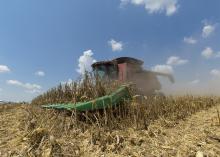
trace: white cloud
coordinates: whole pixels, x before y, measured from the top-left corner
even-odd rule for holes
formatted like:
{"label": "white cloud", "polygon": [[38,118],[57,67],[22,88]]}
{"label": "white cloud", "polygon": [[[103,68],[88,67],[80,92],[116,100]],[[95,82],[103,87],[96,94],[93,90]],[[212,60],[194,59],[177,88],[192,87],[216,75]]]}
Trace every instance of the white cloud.
{"label": "white cloud", "polygon": [[213,48],[207,47],[202,51],[201,55],[205,58],[208,59],[214,56],[214,51],[211,49]]}
{"label": "white cloud", "polygon": [[130,0],[120,0],[120,7],[122,8],[130,2]]}
{"label": "white cloud", "polygon": [[202,56],[207,59],[214,58],[220,58],[220,52],[216,52],[210,47],[206,47],[201,53]]}
{"label": "white cloud", "polygon": [[79,64],[78,62],[78,67],[77,72],[81,74],[83,74],[87,71],[91,71],[92,70],[91,65],[95,62],[97,61],[93,58],[93,54],[92,50],[86,50],[88,51],[84,51],[82,56],[80,56],[78,60]]}
{"label": "white cloud", "polygon": [[155,65],[157,66],[152,67],[152,71],[166,73],[170,74],[173,73],[173,69],[172,66],[168,65]]}
{"label": "white cloud", "polygon": [[43,77],[44,75],[45,77],[45,72],[40,70],[36,72],[35,71],[35,75]]}
{"label": "white cloud", "polygon": [[220,52],[216,52],[218,53],[215,55],[216,58],[220,58]]}
{"label": "white cloud", "polygon": [[4,91],[2,90],[4,89],[0,88],[0,92]]}
{"label": "white cloud", "polygon": [[37,90],[41,89],[41,86],[36,84],[25,83],[24,85],[23,83],[23,87],[24,87],[31,90],[35,89],[39,89]]}
{"label": "white cloud", "polygon": [[168,58],[166,64],[158,65],[157,65],[153,67],[152,68],[153,71],[158,72],[166,73],[170,74],[174,73],[173,66],[178,65],[182,65],[188,63],[188,60],[181,59],[181,58],[176,56],[172,56]]}
{"label": "white cloud", "polygon": [[33,94],[37,93],[41,93],[41,90],[35,89],[31,90],[26,90],[27,93]]}
{"label": "white cloud", "polygon": [[186,43],[191,44],[196,44],[197,42],[197,40],[192,37],[184,37],[183,41]]}
{"label": "white cloud", "polygon": [[111,47],[113,52],[114,51],[122,51],[123,49],[123,43],[122,42],[118,42],[113,39],[112,38],[109,42],[108,40],[108,43]]}
{"label": "white cloud", "polygon": [[176,56],[172,56],[170,57],[169,57],[166,63],[169,65],[183,65],[189,62],[187,61],[189,60],[181,59],[180,57]]}
{"label": "white cloud", "polygon": [[195,79],[197,80],[194,80],[190,82],[189,83],[189,84],[194,85],[198,84],[199,82],[200,84],[200,80],[199,79]]}
{"label": "white cloud", "polygon": [[144,6],[146,10],[150,13],[158,13],[165,12],[167,16],[170,16],[177,12],[178,8],[178,0],[121,0],[121,6],[125,6],[123,5],[130,3],[134,5],[140,6]]}
{"label": "white cloud", "polygon": [[17,80],[7,80],[7,82],[6,80],[7,84],[16,86],[24,88],[28,91],[26,92],[32,93],[41,92],[39,91],[43,88],[39,85],[38,84],[24,83],[23,83]]}
{"label": "white cloud", "polygon": [[9,66],[4,65],[0,65],[0,73],[8,72],[12,71],[7,67]]}
{"label": "white cloud", "polygon": [[61,84],[72,84],[74,81],[73,80],[69,78],[67,81],[62,81]]}
{"label": "white cloud", "polygon": [[203,27],[202,34],[203,37],[206,38],[212,34],[212,32],[213,34],[215,30],[215,26],[213,25],[204,24],[206,25]]}
{"label": "white cloud", "polygon": [[210,73],[212,76],[220,78],[220,70],[214,69],[213,68],[210,72]]}
{"label": "white cloud", "polygon": [[11,85],[23,86],[22,85],[22,83],[20,81],[16,80],[7,80],[7,83]]}

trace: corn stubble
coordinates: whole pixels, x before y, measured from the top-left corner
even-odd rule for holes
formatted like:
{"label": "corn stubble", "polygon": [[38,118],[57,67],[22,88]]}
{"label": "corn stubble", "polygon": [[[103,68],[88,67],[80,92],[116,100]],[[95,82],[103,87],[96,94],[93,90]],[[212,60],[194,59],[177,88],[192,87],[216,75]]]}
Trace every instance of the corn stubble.
{"label": "corn stubble", "polygon": [[[154,130],[151,126],[155,121],[160,121],[160,127],[164,127],[166,128],[173,127],[179,123],[179,121],[184,119],[196,112],[202,110],[207,109],[219,103],[220,99],[216,97],[204,97],[184,96],[180,97],[148,96],[143,97],[135,94],[136,88],[131,86],[130,90],[133,97],[132,101],[128,102],[124,102],[115,107],[97,111],[87,112],[46,110],[41,108],[40,105],[46,104],[57,103],[74,102],[73,103],[91,100],[97,97],[110,93],[121,84],[118,82],[114,82],[102,81],[98,78],[87,74],[82,81],[60,85],[39,96],[32,101],[32,105],[25,106],[25,118],[21,121],[21,125],[25,133],[25,140],[26,146],[23,152],[22,156],[99,156],[103,155],[110,156],[149,156],[150,151],[152,156],[157,156],[154,150],[149,151],[151,146],[142,149],[143,143],[152,143],[151,138],[158,135],[158,130]],[[178,155],[175,151],[173,155]],[[163,131],[159,130],[162,134]]]}

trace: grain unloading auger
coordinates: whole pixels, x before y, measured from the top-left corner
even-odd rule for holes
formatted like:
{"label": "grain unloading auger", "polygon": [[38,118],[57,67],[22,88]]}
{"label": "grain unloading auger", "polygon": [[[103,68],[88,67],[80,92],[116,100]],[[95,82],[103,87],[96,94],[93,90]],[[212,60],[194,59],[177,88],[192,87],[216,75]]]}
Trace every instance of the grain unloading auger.
{"label": "grain unloading auger", "polygon": [[135,84],[135,85],[140,93],[146,95],[153,95],[161,89],[161,85],[157,77],[159,76],[167,77],[173,84],[174,80],[173,75],[164,73],[150,71],[142,69],[143,61],[134,58],[126,57],[121,57],[110,61],[103,61],[92,64],[93,72],[97,75],[103,80],[108,79],[113,80],[117,80],[128,85],[124,85],[120,87],[114,92],[112,94],[97,98],[91,101],[80,103],[75,104],[71,103],[67,104],[62,104],[44,105],[43,108],[48,108],[66,110],[88,111],[92,110],[101,109],[108,107],[114,106],[125,100],[127,101],[131,100],[131,96],[129,92],[128,87],[130,83]]}

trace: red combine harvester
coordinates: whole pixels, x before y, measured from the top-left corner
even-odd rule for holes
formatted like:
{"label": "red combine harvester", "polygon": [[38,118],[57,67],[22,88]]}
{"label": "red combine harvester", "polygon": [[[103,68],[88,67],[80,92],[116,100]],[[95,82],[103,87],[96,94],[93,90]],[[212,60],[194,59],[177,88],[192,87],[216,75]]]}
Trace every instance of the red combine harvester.
{"label": "red combine harvester", "polygon": [[174,80],[173,75],[164,73],[150,71],[148,70],[144,70],[142,66],[144,62],[140,60],[134,58],[128,57],[119,57],[121,58],[117,58],[110,61],[102,61],[92,64],[93,71],[102,79],[106,79],[117,80],[124,82],[130,82],[134,83],[139,90],[145,95],[150,95],[154,94],[161,89],[161,85],[157,77],[158,76],[163,76],[169,78],[169,79],[173,84]]}
{"label": "red combine harvester", "polygon": [[[134,58],[126,57],[122,57],[111,60],[113,61],[103,61],[94,63],[92,66],[94,73],[98,75],[101,79],[106,80],[104,79],[113,80],[118,80],[130,84],[130,83],[135,84],[138,89],[138,93],[146,95],[151,95],[158,94],[157,91],[161,90],[161,85],[156,76],[164,76],[169,78],[171,82],[174,82],[172,75],[168,74],[150,71],[142,69],[143,61]],[[89,111],[111,107],[115,106],[121,102],[126,101],[124,100],[131,101],[131,96],[129,91],[127,85],[123,85],[110,94],[95,99],[87,102],[80,102],[76,104],[74,103],[61,104],[43,105],[42,107],[46,108],[62,110],[66,110]]]}

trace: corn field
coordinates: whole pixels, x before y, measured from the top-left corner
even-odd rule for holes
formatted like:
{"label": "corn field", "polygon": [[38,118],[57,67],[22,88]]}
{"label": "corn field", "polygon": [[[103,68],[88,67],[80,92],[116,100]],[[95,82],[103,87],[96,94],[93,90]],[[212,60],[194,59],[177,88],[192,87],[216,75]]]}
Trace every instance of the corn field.
{"label": "corn field", "polygon": [[[185,96],[175,97],[171,96],[167,97],[158,95],[146,96],[136,95],[138,90],[133,85],[129,88],[132,98],[131,102],[125,101],[114,107],[89,112],[63,111],[41,108],[41,105],[56,103],[65,103],[70,102],[74,103],[87,101],[110,93],[120,86],[120,82],[101,81],[100,79],[88,74],[79,81],[70,83],[62,84],[33,99],[32,103],[28,105],[20,105],[3,107],[4,111],[17,109],[12,115],[16,113],[18,122],[15,129],[20,131],[19,135],[16,135],[15,140],[7,147],[16,149],[6,156],[42,157],[89,156],[150,156],[177,156],[179,154],[183,156],[195,156],[197,149],[186,142],[181,154],[176,150],[169,146],[178,147],[182,139],[182,136],[177,143],[171,139],[167,138],[170,131],[164,131],[179,125],[183,121],[197,112],[207,110],[216,106],[220,103],[220,97],[204,97]],[[217,120],[213,120],[212,126],[216,128],[217,124]],[[219,116],[219,112],[214,112],[214,117]],[[212,134],[206,130],[207,138]],[[194,138],[199,137],[194,132]],[[207,156],[212,156],[208,152]],[[167,144],[165,147],[163,143]]]}
{"label": "corn field", "polygon": [[[172,128],[179,124],[181,121],[199,111],[208,109],[220,103],[220,99],[216,97],[195,97],[191,96],[175,97],[158,97],[158,96],[139,98],[134,95],[132,102],[125,102],[113,108],[90,112],[75,112],[77,111],[68,112],[52,110],[44,110],[37,105],[25,107],[26,113],[26,117],[21,125],[25,127],[29,144],[27,149],[35,145],[37,146],[30,150],[26,149],[24,155],[31,156],[44,156],[45,150],[49,149],[49,155],[54,156],[100,156],[104,154],[109,154],[106,156],[147,156],[150,152],[156,156],[166,153],[158,149],[149,147],[149,144],[154,145],[150,139],[157,138],[164,134],[163,132],[163,128]],[[184,156],[189,154],[189,150],[183,150],[187,152]],[[134,150],[137,146],[138,150]],[[157,146],[161,141],[159,140]]]}

